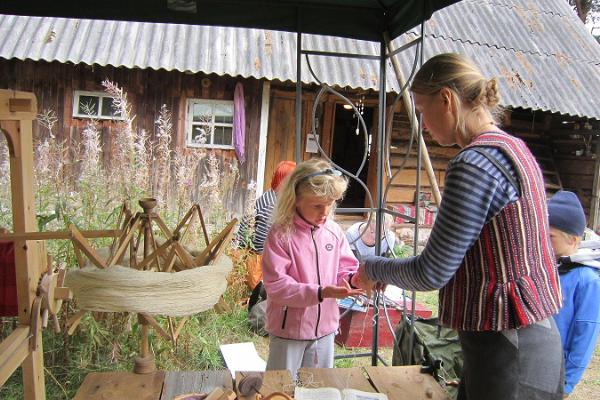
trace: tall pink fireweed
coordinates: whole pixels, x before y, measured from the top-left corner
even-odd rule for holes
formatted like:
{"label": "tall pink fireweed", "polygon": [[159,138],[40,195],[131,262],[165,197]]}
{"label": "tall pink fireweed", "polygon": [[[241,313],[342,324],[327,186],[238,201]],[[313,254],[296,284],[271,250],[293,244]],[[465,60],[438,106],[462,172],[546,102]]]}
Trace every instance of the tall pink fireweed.
{"label": "tall pink fireweed", "polygon": [[153,152],[153,165],[152,190],[153,196],[157,199],[158,205],[160,209],[166,210],[168,205],[167,202],[170,194],[169,185],[171,170],[171,150],[170,146],[172,133],[172,118],[171,113],[167,108],[165,104],[162,104],[158,117],[155,122],[156,129],[155,134],[156,139]]}
{"label": "tall pink fireweed", "polygon": [[147,133],[143,128],[135,134],[134,151],[135,158],[133,179],[134,181],[134,187],[142,191],[141,195],[146,195],[151,192],[150,177],[150,172],[152,168],[152,148]]}
{"label": "tall pink fireweed", "polygon": [[82,150],[80,157],[80,171],[79,182],[93,179],[101,175],[103,171],[103,165],[101,164],[102,148],[100,134],[98,127],[98,121],[95,119],[88,119],[84,128],[81,134]]}
{"label": "tall pink fireweed", "polygon": [[219,186],[220,190],[219,193],[220,198],[218,203],[221,207],[215,207],[211,213],[219,231],[232,217],[231,211],[229,211],[237,208],[235,193],[239,186],[239,180],[240,176],[237,159],[224,159],[221,163],[221,170],[219,176],[220,181]]}
{"label": "tall pink fireweed", "polygon": [[115,123],[115,133],[111,148],[111,165],[110,174],[111,186],[118,188],[118,190],[125,199],[129,200],[135,198],[134,181],[132,178],[134,173],[133,169],[136,164],[135,139],[134,124],[135,116],[131,112],[131,106],[123,89],[116,84],[107,79],[102,82],[106,93],[113,97],[113,101],[112,106],[115,113],[121,116],[123,119]]}
{"label": "tall pink fireweed", "polygon": [[192,204],[193,184],[199,162],[205,154],[205,149],[179,148],[174,152],[173,163],[173,170],[174,174],[173,185],[173,196],[170,203],[173,210],[177,210],[177,218],[181,218],[188,210]]}
{"label": "tall pink fireweed", "polygon": [[236,235],[235,238],[236,242],[233,244],[237,247],[249,248],[255,228],[255,222],[256,212],[255,203],[257,198],[256,193],[257,184],[254,180],[247,184],[246,193],[246,200],[244,206],[243,214],[241,218],[245,223],[246,230],[243,233],[243,235]]}
{"label": "tall pink fireweed", "polygon": [[41,228],[50,228],[58,225],[58,219],[63,217],[64,211],[67,207],[67,201],[75,183],[72,178],[73,170],[73,164],[70,153],[70,143],[67,139],[59,140],[53,131],[59,121],[54,110],[42,110],[36,120],[40,127],[39,134],[34,141],[35,163],[34,167],[36,194],[36,212],[39,216],[38,221]]}
{"label": "tall pink fireweed", "polygon": [[233,200],[233,193],[237,187],[239,172],[236,165],[227,160],[221,160],[217,158],[214,152],[210,152],[201,164],[200,173],[198,177],[197,191],[194,197],[199,204],[205,205],[208,217],[207,222],[210,226],[212,232],[218,232],[227,222],[231,217],[231,213],[227,210],[232,206]]}
{"label": "tall pink fireweed", "polygon": [[[81,217],[88,227],[92,228],[96,217],[103,214],[102,211],[107,203],[110,203],[110,197],[106,190],[106,171],[102,162],[102,148],[100,132],[97,120],[92,118],[87,120],[81,135],[81,141],[79,144],[78,158],[79,166],[79,175],[77,181],[77,191],[81,206]],[[78,207],[72,207],[71,210],[75,211]]]}
{"label": "tall pink fireweed", "polygon": [[204,160],[203,164],[201,168],[202,173],[199,178],[200,180],[198,187],[198,194],[200,198],[200,204],[205,204],[209,209],[207,221],[206,221],[208,225],[214,225],[213,218],[213,211],[216,205],[223,206],[220,202],[221,198],[220,177],[220,164],[213,152],[210,152],[208,156]]}

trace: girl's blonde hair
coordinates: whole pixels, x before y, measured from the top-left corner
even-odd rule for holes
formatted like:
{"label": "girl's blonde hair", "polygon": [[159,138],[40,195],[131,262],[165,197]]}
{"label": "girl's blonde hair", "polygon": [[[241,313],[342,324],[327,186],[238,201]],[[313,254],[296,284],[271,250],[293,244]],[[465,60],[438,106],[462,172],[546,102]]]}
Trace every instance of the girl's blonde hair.
{"label": "girl's blonde hair", "polygon": [[[455,128],[464,139],[470,141],[472,133],[467,132],[466,121],[475,111],[482,110],[488,115],[490,121],[499,124],[499,118],[502,112],[499,106],[500,97],[496,77],[487,81],[473,62],[463,55],[452,53],[446,53],[437,55],[425,62],[415,76],[411,88],[412,92],[424,95],[434,95],[444,88],[449,89],[455,101],[452,102],[456,124]],[[466,107],[466,119],[462,111]]]}
{"label": "girl's blonde hair", "polygon": [[279,193],[276,207],[273,219],[273,225],[283,229],[283,231],[288,233],[292,231],[297,198],[303,195],[311,195],[325,198],[337,201],[341,199],[348,186],[348,182],[346,178],[333,169],[330,163],[322,159],[315,158],[303,162],[297,165],[295,169],[282,183],[282,188]]}

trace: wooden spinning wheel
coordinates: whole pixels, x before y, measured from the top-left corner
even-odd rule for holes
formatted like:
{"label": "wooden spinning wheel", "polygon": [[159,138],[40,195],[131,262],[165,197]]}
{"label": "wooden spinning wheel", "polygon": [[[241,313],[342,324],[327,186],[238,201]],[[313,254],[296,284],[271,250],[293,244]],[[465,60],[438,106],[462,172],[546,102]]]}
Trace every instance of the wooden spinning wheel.
{"label": "wooden spinning wheel", "polygon": [[[158,273],[175,273],[211,264],[222,254],[238,220],[234,219],[210,242],[200,207],[193,205],[172,232],[154,210],[156,200],[147,198],[138,201],[143,211],[134,215],[124,204],[119,217],[120,234],[115,235],[112,243],[104,257],[93,248],[81,232],[74,226],[70,227],[71,236],[80,268],[90,264],[103,270],[107,270],[118,265],[126,265],[133,270],[146,272],[151,271]],[[189,316],[182,316],[178,322],[174,316],[167,315],[167,327],[163,328],[159,322],[148,312],[138,311],[138,321],[142,327],[141,334],[140,356],[136,360],[134,371],[138,373],[149,373],[155,370],[154,359],[149,350],[148,330],[150,326],[166,340],[176,343],[179,335]],[[180,243],[188,234],[197,217],[202,228],[202,236],[207,246],[195,255]],[[73,332],[87,310],[83,309],[68,321],[69,333]],[[165,238],[161,244],[155,235],[155,230]],[[140,257],[140,249],[144,249]]]}

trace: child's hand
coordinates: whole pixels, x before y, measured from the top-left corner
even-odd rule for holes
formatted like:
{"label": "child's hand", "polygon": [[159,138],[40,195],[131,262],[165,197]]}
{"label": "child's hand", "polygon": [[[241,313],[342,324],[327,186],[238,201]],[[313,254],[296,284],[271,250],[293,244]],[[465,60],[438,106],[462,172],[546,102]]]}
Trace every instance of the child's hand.
{"label": "child's hand", "polygon": [[359,288],[355,289],[351,288],[348,282],[344,281],[344,286],[329,286],[323,287],[321,294],[323,298],[334,298],[339,299],[351,296],[365,295],[365,291]]}

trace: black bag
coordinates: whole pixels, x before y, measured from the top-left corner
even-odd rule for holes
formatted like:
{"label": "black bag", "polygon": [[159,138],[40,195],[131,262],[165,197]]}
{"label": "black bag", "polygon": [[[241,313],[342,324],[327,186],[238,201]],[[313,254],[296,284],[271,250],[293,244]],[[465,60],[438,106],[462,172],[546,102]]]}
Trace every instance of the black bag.
{"label": "black bag", "polygon": [[248,306],[248,320],[253,331],[262,336],[269,336],[265,329],[266,319],[266,307],[267,303],[266,301],[267,295],[262,281],[260,281],[254,289],[249,299]]}

